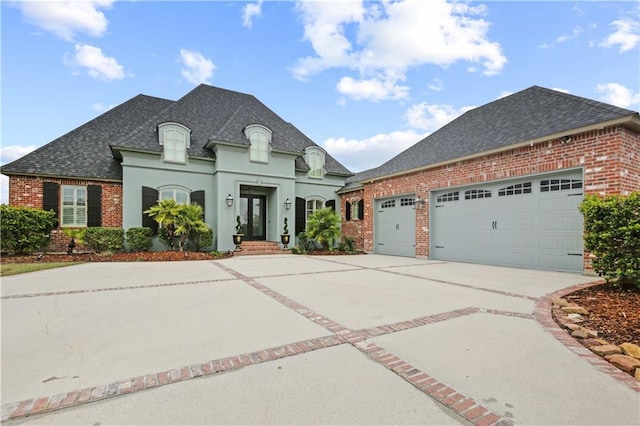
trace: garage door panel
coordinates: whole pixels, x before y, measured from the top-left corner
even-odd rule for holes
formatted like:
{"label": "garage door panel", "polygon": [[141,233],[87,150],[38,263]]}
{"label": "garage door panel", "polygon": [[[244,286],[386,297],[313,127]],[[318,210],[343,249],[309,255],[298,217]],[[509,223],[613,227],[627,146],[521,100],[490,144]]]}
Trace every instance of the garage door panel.
{"label": "garage door panel", "polygon": [[[578,170],[550,175],[516,179],[509,181],[490,183],[452,190],[434,191],[431,195],[430,227],[431,257],[435,259],[465,261],[510,266],[559,270],[582,271],[583,229],[582,215],[577,210],[583,198],[582,191],[582,171]],[[485,194],[483,199],[464,198],[468,193]],[[457,192],[459,196],[455,201],[451,195]]]}
{"label": "garage door panel", "polygon": [[374,221],[374,252],[380,254],[415,257],[415,211],[413,203],[414,197],[405,196],[375,201],[376,207]]}

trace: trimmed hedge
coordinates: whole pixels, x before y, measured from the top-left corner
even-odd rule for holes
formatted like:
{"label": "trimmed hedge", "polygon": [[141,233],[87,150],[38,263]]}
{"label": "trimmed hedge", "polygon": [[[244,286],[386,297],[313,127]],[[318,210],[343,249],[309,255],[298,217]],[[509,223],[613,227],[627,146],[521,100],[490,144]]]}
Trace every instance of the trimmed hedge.
{"label": "trimmed hedge", "polygon": [[579,208],[584,217],[584,234],[585,248],[595,256],[592,262],[594,270],[608,282],[620,287],[627,286],[636,286],[640,289],[640,192],[635,192],[628,196],[613,195],[604,197],[592,196],[587,196]]}
{"label": "trimmed hedge", "polygon": [[84,244],[91,248],[94,252],[101,253],[107,252],[114,253],[122,251],[124,246],[124,230],[121,228],[93,227],[88,227],[84,239]]}
{"label": "trimmed hedge", "polygon": [[22,255],[42,250],[48,246],[50,241],[50,232],[54,227],[57,219],[55,212],[33,208],[8,206],[4,204],[0,206],[1,251],[5,253]]}
{"label": "trimmed hedge", "polygon": [[207,251],[213,245],[214,235],[213,231],[210,227],[207,231],[197,232],[193,235],[189,237],[190,246],[193,246],[194,251]]}
{"label": "trimmed hedge", "polygon": [[126,232],[126,241],[128,246],[132,251],[136,252],[141,251],[145,251],[149,250],[152,246],[152,236],[153,232],[151,228],[147,227],[136,227],[134,228],[129,228]]}

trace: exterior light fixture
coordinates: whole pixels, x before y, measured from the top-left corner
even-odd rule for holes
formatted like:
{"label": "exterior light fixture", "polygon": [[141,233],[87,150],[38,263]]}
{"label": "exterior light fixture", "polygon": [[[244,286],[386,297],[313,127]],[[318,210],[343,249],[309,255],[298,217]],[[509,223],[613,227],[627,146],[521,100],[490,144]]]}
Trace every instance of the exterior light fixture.
{"label": "exterior light fixture", "polygon": [[418,196],[417,196],[414,201],[416,210],[420,210],[423,209],[425,204],[425,199],[423,199]]}
{"label": "exterior light fixture", "polygon": [[234,199],[230,193],[226,198],[226,203],[228,207],[232,207]]}
{"label": "exterior light fixture", "polygon": [[284,203],[284,206],[286,210],[290,210],[292,205],[292,204],[289,198],[287,198]]}

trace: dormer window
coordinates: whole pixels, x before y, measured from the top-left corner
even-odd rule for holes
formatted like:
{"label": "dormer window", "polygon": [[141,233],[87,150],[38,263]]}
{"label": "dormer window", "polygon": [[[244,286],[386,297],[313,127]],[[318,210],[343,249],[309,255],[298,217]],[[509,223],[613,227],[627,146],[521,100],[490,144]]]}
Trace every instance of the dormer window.
{"label": "dormer window", "polygon": [[245,130],[245,136],[251,141],[250,154],[250,161],[255,162],[267,163],[268,161],[269,148],[271,140],[272,132],[266,127],[259,125],[250,125]]}
{"label": "dormer window", "polygon": [[186,164],[187,153],[187,149],[190,145],[190,129],[178,123],[162,123],[158,129],[160,146],[161,144],[163,147],[163,158],[165,162],[182,164]]}
{"label": "dormer window", "polygon": [[305,151],[305,160],[310,168],[309,175],[310,178],[316,178],[320,179],[323,178],[325,161],[325,152],[318,147],[308,147]]}

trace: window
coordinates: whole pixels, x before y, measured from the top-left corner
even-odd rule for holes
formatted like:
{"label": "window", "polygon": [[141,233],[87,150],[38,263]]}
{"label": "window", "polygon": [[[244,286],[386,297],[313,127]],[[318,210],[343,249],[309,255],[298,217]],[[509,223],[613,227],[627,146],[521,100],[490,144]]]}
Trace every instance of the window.
{"label": "window", "polygon": [[81,226],[83,227],[87,225],[87,191],[85,186],[62,186],[62,226]]}
{"label": "window", "polygon": [[351,218],[354,220],[358,220],[360,215],[359,210],[359,202],[357,201],[355,201],[351,203]]}
{"label": "window", "polygon": [[513,185],[500,189],[498,192],[499,197],[506,196],[526,194],[531,194],[532,190],[531,182],[522,183]]}
{"label": "window", "polygon": [[160,190],[159,195],[159,199],[162,200],[169,199],[173,199],[176,203],[181,204],[189,204],[189,192],[186,190],[178,188],[168,188]]}
{"label": "window", "polygon": [[401,198],[400,202],[400,206],[411,206],[415,205],[415,198]]}
{"label": "window", "polygon": [[391,208],[395,207],[395,200],[389,200],[382,203],[381,208],[385,209],[386,208]]}
{"label": "window", "polygon": [[552,179],[550,180],[542,180],[540,183],[540,191],[543,192],[556,191],[574,189],[578,189],[582,188],[582,180],[568,179]]}
{"label": "window", "polygon": [[164,162],[186,164],[187,149],[190,145],[190,130],[186,127],[177,123],[165,123],[159,126],[160,144],[164,146],[163,153]]}
{"label": "window", "polygon": [[305,160],[310,168],[309,177],[319,179],[323,177],[325,161],[325,156],[324,152],[317,147],[308,147],[306,150]]}
{"label": "window", "polygon": [[268,161],[269,145],[271,141],[271,131],[264,126],[256,125],[246,127],[245,134],[251,143],[250,152],[250,161],[257,162],[267,163]]}
{"label": "window", "polygon": [[316,211],[322,209],[324,204],[322,200],[316,199],[310,199],[306,201],[306,220],[308,220],[311,215]]}
{"label": "window", "polygon": [[459,199],[459,192],[455,191],[438,196],[436,201],[439,203],[441,202],[445,202],[458,201]]}
{"label": "window", "polygon": [[490,198],[492,194],[491,195],[491,191],[487,190],[477,189],[472,189],[474,190],[469,190],[465,191],[465,200],[473,199]]}

